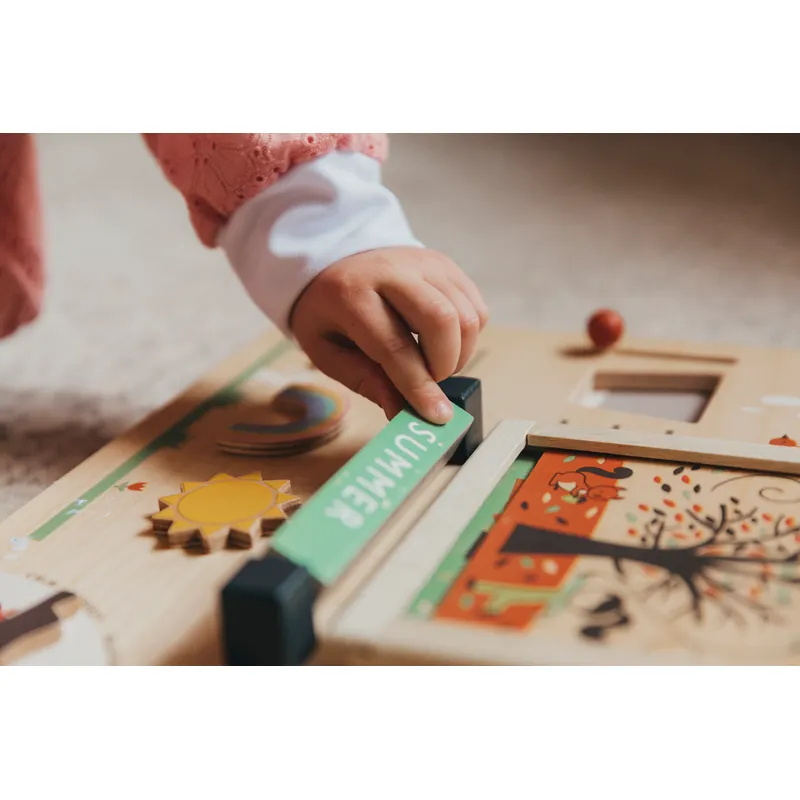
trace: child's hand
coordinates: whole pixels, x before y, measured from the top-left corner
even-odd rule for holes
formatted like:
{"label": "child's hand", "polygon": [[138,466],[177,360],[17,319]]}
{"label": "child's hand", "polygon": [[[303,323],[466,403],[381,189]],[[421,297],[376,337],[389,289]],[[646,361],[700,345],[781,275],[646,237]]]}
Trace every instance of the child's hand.
{"label": "child's hand", "polygon": [[478,336],[488,320],[488,310],[477,287],[452,261],[432,250],[398,247],[370,251],[348,257],[323,270],[306,288],[294,306],[289,326],[297,340],[317,369],[379,405],[390,419],[408,404],[429,421],[442,424],[452,418],[452,408],[437,383],[462,369],[474,352]]}

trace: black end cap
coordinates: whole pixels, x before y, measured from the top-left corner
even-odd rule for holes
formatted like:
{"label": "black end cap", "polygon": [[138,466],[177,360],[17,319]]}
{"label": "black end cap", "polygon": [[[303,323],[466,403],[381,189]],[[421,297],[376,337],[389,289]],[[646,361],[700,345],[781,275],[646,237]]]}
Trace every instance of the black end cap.
{"label": "black end cap", "polygon": [[449,400],[470,414],[475,419],[448,463],[462,466],[484,439],[483,428],[482,390],[481,381],[476,378],[461,376],[453,376],[442,381],[439,385]]}
{"label": "black end cap", "polygon": [[248,561],[225,586],[221,594],[223,634],[226,662],[232,666],[264,666],[299,665],[305,662],[315,648],[315,637],[313,623],[313,606],[321,586],[304,568],[275,552],[270,552],[264,559]]}

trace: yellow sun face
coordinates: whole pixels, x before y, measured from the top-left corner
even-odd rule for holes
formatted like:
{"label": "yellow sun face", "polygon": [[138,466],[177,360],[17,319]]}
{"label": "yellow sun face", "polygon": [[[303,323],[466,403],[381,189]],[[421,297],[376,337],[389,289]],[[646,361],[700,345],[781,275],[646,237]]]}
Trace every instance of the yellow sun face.
{"label": "yellow sun face", "polygon": [[181,484],[181,493],[159,498],[160,511],[151,517],[155,531],[164,537],[170,545],[187,545],[198,544],[206,551],[219,550],[227,544],[239,547],[250,547],[261,533],[273,529],[288,517],[286,511],[300,504],[300,498],[292,495],[289,480],[263,480],[259,471],[237,478],[221,472],[205,482],[186,482]]}

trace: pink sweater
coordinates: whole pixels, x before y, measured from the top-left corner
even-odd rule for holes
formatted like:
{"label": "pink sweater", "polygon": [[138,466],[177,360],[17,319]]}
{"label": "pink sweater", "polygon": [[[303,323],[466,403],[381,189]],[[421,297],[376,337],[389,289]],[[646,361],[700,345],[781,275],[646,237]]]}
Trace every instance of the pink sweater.
{"label": "pink sweater", "polygon": [[[242,204],[279,180],[291,167],[337,150],[360,152],[382,161],[387,155],[387,137],[379,134],[310,134],[143,134],[144,141],[170,182],[184,196],[192,223],[201,242],[210,248],[216,246],[218,234],[232,215]],[[5,337],[36,318],[41,308],[44,283],[44,256],[42,248],[42,224],[34,138],[29,134],[0,134],[0,337]]]}

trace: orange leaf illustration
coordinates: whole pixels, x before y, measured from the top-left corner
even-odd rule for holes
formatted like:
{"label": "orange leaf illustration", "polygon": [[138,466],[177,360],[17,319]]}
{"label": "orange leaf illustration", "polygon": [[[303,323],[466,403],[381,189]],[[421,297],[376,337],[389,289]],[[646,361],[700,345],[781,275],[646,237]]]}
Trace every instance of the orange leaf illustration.
{"label": "orange leaf illustration", "polygon": [[792,447],[797,447],[797,442],[788,436],[789,435],[784,434],[783,436],[771,439],[769,443],[771,445],[783,446]]}

